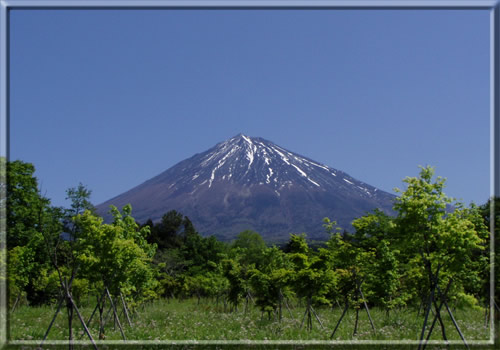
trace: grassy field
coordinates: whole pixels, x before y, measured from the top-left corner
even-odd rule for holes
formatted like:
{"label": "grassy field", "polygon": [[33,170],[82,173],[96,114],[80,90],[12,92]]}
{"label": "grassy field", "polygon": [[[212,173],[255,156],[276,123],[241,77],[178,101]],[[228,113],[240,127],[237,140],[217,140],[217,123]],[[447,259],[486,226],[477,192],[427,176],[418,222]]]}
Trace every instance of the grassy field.
{"label": "grassy field", "polygon": [[[270,320],[256,308],[251,306],[245,314],[243,306],[236,312],[224,312],[221,306],[216,307],[212,301],[202,301],[198,304],[197,300],[158,300],[138,309],[132,319],[131,327],[123,316],[121,320],[127,340],[142,341],[146,344],[153,344],[157,341],[181,341],[184,347],[194,346],[188,340],[201,341],[205,344],[213,342],[257,341],[261,345],[267,341],[275,348],[286,341],[291,341],[298,344],[302,341],[313,341],[318,346],[330,340],[330,336],[342,312],[340,308],[320,308],[316,310],[323,326],[313,317],[313,330],[309,331],[304,327],[300,327],[305,308],[296,306],[289,312],[285,307],[282,322]],[[398,341],[413,341],[418,340],[424,317],[409,309],[392,312],[388,318],[384,310],[375,309],[370,310],[376,329],[373,333],[366,311],[361,310],[359,316],[358,333],[353,336],[355,317],[355,311],[351,310],[347,313],[335,335],[335,341],[373,341],[377,342]],[[24,306],[17,309],[9,318],[10,340],[19,345],[36,345],[42,339],[55,311],[55,306],[31,307]],[[464,310],[456,309],[454,315],[468,343],[489,340],[490,328],[485,326],[484,311],[470,309]],[[47,339],[47,344],[55,344],[54,340],[66,340],[68,335],[66,310],[62,308]],[[119,344],[124,341],[121,334],[111,317],[105,328],[105,340],[102,344]],[[447,338],[461,345],[461,340],[447,313],[444,317]],[[75,314],[74,325],[75,339],[88,340]],[[441,328],[436,324],[431,340],[442,340]],[[80,310],[86,320],[90,317],[93,307],[89,305]],[[92,336],[97,337],[98,331],[96,319],[89,326]],[[418,348],[415,344],[411,348]]]}

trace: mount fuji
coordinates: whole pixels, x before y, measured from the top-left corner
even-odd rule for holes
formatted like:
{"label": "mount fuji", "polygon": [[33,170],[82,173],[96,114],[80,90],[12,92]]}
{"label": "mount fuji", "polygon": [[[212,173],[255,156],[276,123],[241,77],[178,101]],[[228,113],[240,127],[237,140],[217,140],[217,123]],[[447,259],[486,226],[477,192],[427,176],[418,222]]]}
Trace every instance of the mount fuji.
{"label": "mount fuji", "polygon": [[330,167],[288,150],[260,137],[250,137],[240,134],[180,162],[157,176],[124,193],[97,206],[97,212],[104,216],[111,204],[120,208],[129,202],[132,206],[134,216],[140,224],[149,219],[157,222],[167,211],[176,210],[189,218],[201,235],[214,235],[221,240],[230,240],[243,230],[253,230],[260,233],[267,242],[285,242],[291,233],[306,233],[310,239],[326,239],[327,235],[322,225],[324,216],[336,221],[340,227],[350,230],[352,220],[377,208],[391,215],[395,196],[351,177],[347,173]]}

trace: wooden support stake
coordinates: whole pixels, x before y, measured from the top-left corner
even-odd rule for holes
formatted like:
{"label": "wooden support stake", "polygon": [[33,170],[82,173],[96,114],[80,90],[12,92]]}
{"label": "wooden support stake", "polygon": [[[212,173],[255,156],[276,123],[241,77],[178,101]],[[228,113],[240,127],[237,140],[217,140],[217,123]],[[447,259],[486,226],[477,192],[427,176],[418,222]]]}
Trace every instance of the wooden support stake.
{"label": "wooden support stake", "polygon": [[132,325],[129,315],[127,311],[127,309],[125,301],[121,292],[120,291],[120,296],[122,303],[123,309],[129,325],[130,326],[132,327]]}
{"label": "wooden support stake", "polygon": [[353,335],[354,337],[357,333],[358,324],[359,316],[359,308],[356,308],[355,324],[354,326]]}
{"label": "wooden support stake", "polygon": [[489,309],[490,309],[488,305],[486,303],[485,308],[485,322],[484,327],[487,328],[488,328],[489,324],[488,320],[489,316]]}
{"label": "wooden support stake", "polygon": [[307,300],[307,310],[306,308],[307,314],[307,327],[310,332],[312,329],[312,325],[311,308],[311,296],[309,296]]}
{"label": "wooden support stake", "polygon": [[251,301],[251,302],[255,304],[255,302],[253,298],[251,293],[249,292],[251,291],[248,291],[248,295]]}
{"label": "wooden support stake", "polygon": [[118,325],[122,336],[125,341],[126,339],[122,326],[118,318],[117,312],[113,301],[109,292],[108,288],[106,286],[106,292],[112,306],[115,318],[116,321]]}
{"label": "wooden support stake", "polygon": [[423,327],[422,328],[418,350],[422,349],[423,342],[429,314],[432,306],[432,302],[434,297],[434,292],[435,286],[433,286],[430,293],[428,302],[425,314]]}
{"label": "wooden support stake", "polygon": [[43,338],[41,342],[39,347],[41,348],[48,335],[53,324],[57,316],[60,311],[62,304],[65,298],[63,297],[65,296],[61,296],[59,300],[58,306],[56,311]]}
{"label": "wooden support stake", "polygon": [[283,296],[281,292],[281,289],[279,289],[279,322],[283,321],[282,320],[282,310]]}
{"label": "wooden support stake", "polygon": [[322,329],[324,329],[323,323],[321,321],[319,317],[312,306],[311,305],[311,309],[316,318],[320,325],[321,325]]}
{"label": "wooden support stake", "polygon": [[444,323],[441,317],[440,309],[437,305],[436,300],[434,299],[433,303],[436,311],[436,315],[435,315],[439,321],[441,326],[442,336],[444,341],[447,341],[447,338]]}
{"label": "wooden support stake", "polygon": [[451,311],[445,299],[444,303],[449,314],[453,323],[454,324],[456,329],[465,345],[467,349],[470,349],[459,327],[455,320]]}
{"label": "wooden support stake", "polygon": [[100,299],[98,299],[98,303],[94,309],[89,319],[86,324],[88,325],[86,326],[90,326],[90,324],[99,306],[102,302],[104,297],[105,297],[105,293],[104,291],[101,295]]}
{"label": "wooden support stake", "polygon": [[104,320],[102,326],[103,324],[103,328],[104,326],[109,320],[111,313],[111,312],[113,309],[112,305],[110,305],[107,312],[106,313],[105,317],[104,315]]}
{"label": "wooden support stake", "polygon": [[303,317],[301,323],[300,328],[302,328],[305,318],[307,314],[307,306]]}
{"label": "wooden support stake", "polygon": [[435,304],[436,309],[436,313],[434,315],[433,321],[430,328],[426,339],[422,347],[424,350],[430,338],[434,327],[436,322],[437,321],[440,314],[440,311],[446,300],[446,297],[453,280],[451,279],[450,279],[445,289],[444,293],[442,293],[438,283],[436,282],[435,288],[437,288],[440,295],[441,301],[439,307]]}
{"label": "wooden support stake", "polygon": [[349,305],[347,300],[346,298],[345,305],[345,306],[342,314],[336,325],[336,326],[333,331],[330,337],[332,339],[341,322],[345,315],[348,309]]}
{"label": "wooden support stake", "polygon": [[498,311],[500,312],[500,308],[494,299],[493,304],[494,302],[494,306],[497,310]]}
{"label": "wooden support stake", "polygon": [[364,306],[366,311],[368,315],[369,320],[372,328],[374,332],[375,333],[376,333],[376,329],[375,329],[373,321],[370,314],[369,309],[365,300],[364,296],[360,287],[359,285],[358,289],[361,296],[362,297]]}
{"label": "wooden support stake", "polygon": [[282,295],[281,291],[280,289],[281,297],[282,297],[289,312],[291,318],[294,319],[293,315],[291,311],[286,298],[284,298],[283,293]]}
{"label": "wooden support stake", "polygon": [[21,297],[22,292],[20,291],[18,294],[14,304],[11,310],[11,314],[12,313],[14,312],[19,301]]}
{"label": "wooden support stake", "polygon": [[[426,345],[430,338],[434,327],[437,320],[437,314],[434,315],[433,321],[430,328],[426,339],[422,349],[425,349]],[[444,303],[442,301],[439,307],[439,312],[442,307]]]}
{"label": "wooden support stake", "polygon": [[95,350],[98,350],[97,346],[88,329],[76,305],[73,300],[71,295],[68,290],[67,295],[67,297],[70,301],[73,307],[76,312],[79,319],[83,327],[93,346]]}

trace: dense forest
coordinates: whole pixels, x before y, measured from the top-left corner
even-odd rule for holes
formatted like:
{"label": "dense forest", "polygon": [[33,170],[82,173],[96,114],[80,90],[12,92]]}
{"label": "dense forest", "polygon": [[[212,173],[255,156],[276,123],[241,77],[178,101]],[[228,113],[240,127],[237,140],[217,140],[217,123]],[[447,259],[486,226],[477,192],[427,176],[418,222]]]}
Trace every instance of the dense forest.
{"label": "dense forest", "polygon": [[325,242],[308,242],[306,233],[290,235],[289,241],[281,246],[269,246],[257,232],[249,231],[240,232],[232,242],[221,242],[213,236],[201,237],[188,217],[174,210],[167,212],[159,222],[136,223],[131,205],[120,208],[110,207],[113,221],[107,224],[95,213],[91,200],[91,191],[81,184],[67,190],[68,208],[56,207],[41,193],[33,165],[20,161],[7,162],[5,177],[6,181],[7,271],[9,311],[14,312],[21,305],[54,305],[54,311],[66,307],[69,330],[79,315],[78,307],[86,300],[95,300],[95,316],[101,325],[98,337],[102,338],[105,331],[103,320],[107,302],[123,303],[125,310],[131,312],[143,304],[156,299],[210,298],[228,313],[256,306],[267,318],[280,320],[289,300],[301,300],[305,306],[303,322],[308,329],[312,328],[315,306],[339,306],[345,312],[349,309],[364,310],[379,306],[388,314],[404,308],[418,309],[424,323],[421,340],[432,319],[442,327],[443,306],[487,308],[490,303],[490,221],[498,218],[500,202],[495,198],[494,212],[490,201],[479,206],[472,204],[467,206],[445,195],[445,179],[435,176],[433,167],[422,167],[417,177],[407,177],[394,204],[395,217],[376,210],[353,221],[354,232],[348,232],[337,226],[334,217],[324,219],[323,226],[330,238]]}

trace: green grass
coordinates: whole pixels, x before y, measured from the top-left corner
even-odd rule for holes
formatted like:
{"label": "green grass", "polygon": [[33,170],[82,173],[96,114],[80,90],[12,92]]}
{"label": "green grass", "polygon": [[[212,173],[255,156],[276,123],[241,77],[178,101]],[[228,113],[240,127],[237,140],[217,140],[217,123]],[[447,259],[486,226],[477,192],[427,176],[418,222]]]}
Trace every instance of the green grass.
{"label": "green grass", "polygon": [[[304,327],[300,326],[305,307],[296,307],[292,309],[292,318],[287,309],[283,309],[283,321],[269,320],[266,313],[262,318],[261,312],[252,306],[246,314],[243,306],[236,312],[223,312],[222,306],[217,307],[210,301],[202,301],[199,305],[195,299],[185,300],[157,300],[140,308],[132,318],[133,326],[129,326],[125,318],[121,316],[121,320],[127,340],[146,341],[149,345],[156,341],[175,341],[194,340],[219,342],[224,341],[287,341],[329,341],[332,332],[342,312],[339,308],[320,308],[316,310],[323,324],[323,329],[313,316],[313,329],[309,331]],[[360,309],[359,316],[358,333],[354,336],[355,311],[351,310],[347,313],[335,335],[334,340],[347,341],[377,341],[381,342],[406,340],[411,341],[418,340],[424,317],[411,309],[392,311],[388,318],[384,310],[374,308],[370,310],[377,332],[372,331],[366,312]],[[19,341],[25,344],[38,344],[43,337],[55,311],[55,306],[32,307],[22,306],[9,316],[9,339]],[[461,310],[457,309],[453,314],[467,341],[489,340],[489,331],[484,322],[484,311],[472,309]],[[66,310],[62,308],[49,334],[47,344],[54,340],[66,340],[68,336]],[[105,331],[106,341],[113,340],[119,344],[122,340],[121,333],[110,317]],[[448,315],[443,312],[447,339],[462,342]],[[75,314],[73,322],[75,339],[88,340]],[[442,336],[440,327],[437,323],[430,340],[442,341]],[[90,316],[93,307],[89,306],[80,309],[86,321]],[[97,337],[98,331],[96,319],[89,326],[92,336]],[[193,345],[184,343],[183,347],[188,348]]]}

